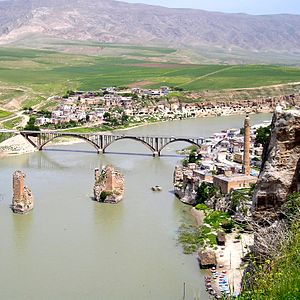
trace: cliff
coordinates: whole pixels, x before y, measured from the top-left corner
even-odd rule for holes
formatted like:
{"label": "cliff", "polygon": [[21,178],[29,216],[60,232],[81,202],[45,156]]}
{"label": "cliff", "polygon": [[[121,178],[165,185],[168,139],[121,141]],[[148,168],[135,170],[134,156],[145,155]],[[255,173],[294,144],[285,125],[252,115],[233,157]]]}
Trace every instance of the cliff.
{"label": "cliff", "polygon": [[95,169],[95,176],[94,195],[94,199],[99,202],[110,203],[114,204],[119,202],[123,199],[124,191],[124,177],[121,173],[117,171],[111,166],[106,166],[101,169],[101,172],[99,169]]}
{"label": "cliff", "polygon": [[191,205],[196,205],[196,189],[200,181],[194,178],[193,177],[193,171],[188,168],[179,166],[176,166],[175,169],[173,177],[174,191],[175,195],[184,203]]}
{"label": "cliff", "polygon": [[265,156],[262,170],[259,177],[253,199],[253,205],[255,209],[255,217],[259,217],[268,216],[268,219],[275,219],[279,217],[281,207],[287,200],[288,195],[296,191],[300,191],[300,110],[298,109],[283,111],[279,106],[274,113],[271,130],[270,140],[265,152]]}
{"label": "cliff", "polygon": [[20,171],[16,171],[13,175],[13,190],[12,209],[14,213],[17,213],[23,214],[33,209],[34,202],[33,201],[33,196],[31,190],[27,187],[25,185],[25,179],[26,175],[22,172]]}

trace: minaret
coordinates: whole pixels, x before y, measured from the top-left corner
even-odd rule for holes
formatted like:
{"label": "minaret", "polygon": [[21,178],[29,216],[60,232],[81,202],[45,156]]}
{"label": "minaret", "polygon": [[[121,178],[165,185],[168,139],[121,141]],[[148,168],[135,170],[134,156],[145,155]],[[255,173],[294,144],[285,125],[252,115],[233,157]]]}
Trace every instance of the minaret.
{"label": "minaret", "polygon": [[244,123],[244,148],[243,167],[243,173],[246,175],[250,175],[250,119],[248,114],[247,113]]}

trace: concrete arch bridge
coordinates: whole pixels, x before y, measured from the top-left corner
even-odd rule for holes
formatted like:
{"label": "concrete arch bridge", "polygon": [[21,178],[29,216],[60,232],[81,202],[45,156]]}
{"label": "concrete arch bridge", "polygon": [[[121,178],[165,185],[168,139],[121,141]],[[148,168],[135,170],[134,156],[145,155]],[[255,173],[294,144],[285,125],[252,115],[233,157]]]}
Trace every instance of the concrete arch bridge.
{"label": "concrete arch bridge", "polygon": [[119,134],[87,133],[75,133],[52,131],[26,131],[4,130],[0,130],[0,133],[4,133],[19,134],[21,135],[38,150],[42,150],[46,145],[56,139],[64,137],[71,137],[80,139],[90,144],[96,149],[98,153],[105,153],[108,147],[112,144],[117,141],[124,140],[131,140],[135,141],[140,142],[150,149],[152,152],[153,156],[160,156],[163,149],[170,144],[177,142],[185,142],[199,147],[204,142],[204,138],[200,137],[193,137],[159,136],[145,136],[133,135]]}

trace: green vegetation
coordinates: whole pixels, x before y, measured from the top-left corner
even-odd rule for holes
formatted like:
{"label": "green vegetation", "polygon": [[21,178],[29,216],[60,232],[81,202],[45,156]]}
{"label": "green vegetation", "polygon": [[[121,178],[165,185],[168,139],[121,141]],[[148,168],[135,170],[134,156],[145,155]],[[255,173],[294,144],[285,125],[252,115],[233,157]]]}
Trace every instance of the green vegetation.
{"label": "green vegetation", "polygon": [[[172,63],[162,63],[148,60],[150,55],[170,55],[177,50],[152,47],[138,47],[132,46],[134,50],[146,54],[135,59],[118,55],[116,57],[69,54],[52,51],[9,48],[0,48],[0,80],[5,86],[5,93],[1,95],[0,102],[15,98],[24,103],[27,95],[26,106],[33,106],[44,101],[50,96],[54,94],[66,95],[66,91],[81,90],[95,90],[107,86],[122,86],[137,85],[148,87],[172,86],[179,90],[193,90],[197,91],[231,89],[237,89],[288,83],[300,81],[300,72],[299,68],[268,65],[191,65]],[[105,48],[124,49],[124,45],[104,45]],[[176,92],[173,96],[180,96]],[[111,55],[109,50],[106,55]]]}
{"label": "green vegetation", "polygon": [[184,159],[183,158],[182,165],[186,167],[190,163],[198,163],[200,160],[200,155],[197,154],[198,147],[193,145],[187,148],[182,151],[179,152],[188,154],[188,157]]}
{"label": "green vegetation", "polygon": [[5,118],[6,118],[12,115],[12,113],[7,111],[1,110],[0,111],[0,119]]}
{"label": "green vegetation", "polygon": [[261,127],[256,130],[256,143],[264,145],[268,142],[271,131],[271,126],[266,126],[268,127]]}
{"label": "green vegetation", "polygon": [[255,185],[253,184],[251,188],[245,188],[234,190],[231,191],[230,196],[231,202],[230,213],[232,214],[236,212],[237,212],[237,208],[240,207],[242,212],[245,214],[246,214],[248,209],[247,206],[243,205],[243,204],[248,202],[251,201],[252,198]]}
{"label": "green vegetation", "polygon": [[27,124],[24,128],[24,130],[33,131],[38,131],[40,130],[38,126],[35,126],[35,124],[36,118],[32,116],[31,116]]}
{"label": "green vegetation", "polygon": [[0,143],[12,137],[13,135],[14,134],[8,133],[0,133]]}
{"label": "green vegetation", "polygon": [[6,121],[2,123],[3,128],[8,129],[13,129],[17,127],[21,122],[22,121],[22,117],[18,117],[14,118],[10,120]]}
{"label": "green vegetation", "polygon": [[196,209],[200,211],[203,210],[207,210],[208,208],[206,205],[201,203],[202,204],[197,204],[195,207]]}
{"label": "green vegetation", "polygon": [[204,223],[208,224],[212,228],[216,230],[221,228],[225,222],[230,222],[231,219],[230,218],[229,214],[224,212],[218,211],[211,211],[209,212],[208,212],[204,220]]}
{"label": "green vegetation", "polygon": [[212,233],[210,228],[206,226],[197,227],[190,225],[191,226],[183,225],[182,225],[179,230],[179,236],[178,240],[181,244],[182,245],[184,254],[190,254],[196,251],[201,247],[207,246],[214,247],[216,244],[216,235]]}
{"label": "green vegetation", "polygon": [[203,203],[210,198],[216,195],[219,190],[211,184],[204,182],[202,182],[198,188],[197,191],[196,200],[197,204],[199,204]]}
{"label": "green vegetation", "polygon": [[104,202],[108,196],[112,195],[112,193],[108,191],[102,191],[100,195],[100,202]]}
{"label": "green vegetation", "polygon": [[179,230],[179,236],[178,241],[182,244],[183,250],[185,254],[190,254],[196,251],[200,248],[213,247],[217,244],[216,239],[216,235],[217,231],[225,229],[223,230],[227,233],[230,233],[235,226],[235,224],[231,219],[229,214],[225,212],[217,211],[210,209],[204,204],[199,204],[194,207],[198,210],[203,212],[205,216],[203,220],[203,226],[186,225],[182,225]]}
{"label": "green vegetation", "polygon": [[284,208],[286,212],[285,216],[290,225],[289,237],[285,245],[278,249],[278,256],[270,260],[266,260],[263,265],[257,265],[254,261],[254,266],[256,267],[254,275],[252,275],[253,282],[252,286],[248,286],[238,299],[241,300],[259,300],[263,299],[270,300],[295,300],[300,299],[300,223],[299,219],[300,211],[300,193],[295,193],[290,196]]}
{"label": "green vegetation", "polygon": [[69,121],[69,122],[55,124],[51,124],[49,123],[42,126],[41,127],[41,128],[52,129],[67,129],[72,128],[72,129],[78,126],[80,126],[84,124],[82,123],[73,121]]}
{"label": "green vegetation", "polygon": [[113,108],[109,110],[109,112],[104,113],[103,117],[105,122],[105,125],[111,127],[116,127],[122,125],[129,125],[130,121],[130,117],[127,115],[125,113],[124,109],[118,108]]}

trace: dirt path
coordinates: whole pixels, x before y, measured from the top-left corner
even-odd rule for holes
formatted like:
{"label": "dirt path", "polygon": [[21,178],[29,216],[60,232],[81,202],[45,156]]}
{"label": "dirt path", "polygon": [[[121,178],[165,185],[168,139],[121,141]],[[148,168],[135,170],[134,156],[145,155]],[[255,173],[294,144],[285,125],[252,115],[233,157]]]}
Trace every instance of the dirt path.
{"label": "dirt path", "polygon": [[0,121],[0,125],[8,121],[21,117],[22,119],[22,120],[18,125],[18,126],[25,127],[29,119],[29,116],[23,114],[23,112],[18,112],[13,115],[13,116],[3,119]]}
{"label": "dirt path", "polygon": [[217,74],[227,70],[235,68],[237,66],[231,66],[209,73],[208,73],[199,77],[195,78],[192,80],[179,85],[177,86],[181,86],[192,83],[193,82],[197,81],[204,78]]}
{"label": "dirt path", "polygon": [[250,250],[249,246],[253,245],[254,240],[253,234],[241,234],[240,241],[235,238],[237,234],[236,233],[226,234],[226,247],[218,247],[218,250],[216,250],[218,266],[223,265],[223,268],[218,268],[219,273],[221,274],[223,270],[226,270],[226,274],[229,280],[229,286],[231,287],[231,291],[234,292],[240,293],[241,289],[241,285],[243,273],[244,270],[241,266],[242,261],[242,257]]}

